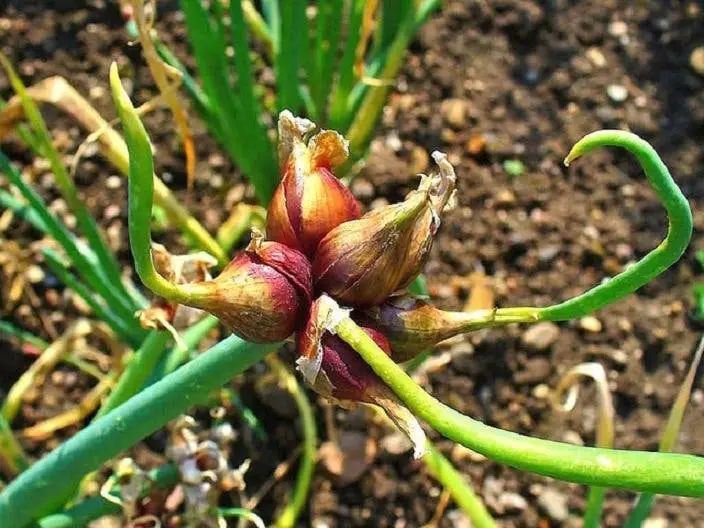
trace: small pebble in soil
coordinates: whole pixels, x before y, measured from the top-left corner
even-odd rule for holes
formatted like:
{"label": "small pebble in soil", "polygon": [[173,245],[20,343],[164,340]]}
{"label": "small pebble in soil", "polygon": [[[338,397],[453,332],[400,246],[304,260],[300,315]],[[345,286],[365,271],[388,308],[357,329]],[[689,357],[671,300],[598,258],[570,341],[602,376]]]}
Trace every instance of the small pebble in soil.
{"label": "small pebble in soil", "polygon": [[507,189],[500,189],[496,195],[495,200],[496,205],[502,206],[511,205],[516,202],[516,196],[511,190]]}
{"label": "small pebble in soil", "polygon": [[446,517],[450,523],[454,528],[472,528],[472,524],[464,512],[460,510],[456,509],[447,512]]}
{"label": "small pebble in soil", "polygon": [[104,209],[103,216],[105,220],[111,220],[119,217],[121,213],[121,207],[116,204],[110,204]]}
{"label": "small pebble in soil", "polygon": [[628,97],[628,91],[626,87],[622,85],[612,84],[607,87],[606,91],[608,96],[613,102],[620,103],[624,102]]}
{"label": "small pebble in soil", "polygon": [[486,148],[488,141],[487,137],[482,134],[476,133],[471,134],[466,144],[466,148],[469,153],[473,155],[477,155],[483,152]]}
{"label": "small pebble in soil", "polygon": [[582,446],[584,445],[584,442],[580,435],[576,431],[568,430],[563,433],[562,437],[562,441],[570,444]]}
{"label": "small pebble in soil", "polygon": [[644,521],[641,528],[667,528],[669,525],[667,519],[661,518],[651,518]]}
{"label": "small pebble in soil", "polygon": [[518,493],[510,492],[504,492],[499,498],[499,504],[505,512],[516,512],[525,510],[528,504],[525,498]]}
{"label": "small pebble in soil", "polygon": [[626,333],[631,333],[633,330],[633,325],[629,319],[625,318],[620,318],[617,323],[620,330]]}
{"label": "small pebble in soil", "polygon": [[614,37],[621,37],[627,34],[628,30],[628,26],[625,22],[618,20],[614,20],[609,24],[608,29],[609,34]]}
{"label": "small pebble in soil", "polygon": [[599,319],[593,316],[587,316],[580,319],[580,328],[585,331],[591,333],[597,333],[601,332],[602,328],[602,324]]}
{"label": "small pebble in soil", "polygon": [[549,386],[545,384],[539,384],[534,387],[532,391],[532,395],[536,398],[541,400],[548,399],[551,393]]}
{"label": "small pebble in soil", "polygon": [[29,282],[33,284],[37,284],[42,282],[45,277],[44,271],[40,267],[36,265],[30,265],[27,269],[26,273],[26,277]]}
{"label": "small pebble in soil", "polygon": [[107,178],[105,184],[108,189],[114,190],[120,188],[122,185],[122,179],[118,176],[114,175]]}
{"label": "small pebble in soil", "polygon": [[534,69],[530,68],[524,72],[523,77],[524,82],[529,86],[533,86],[537,84],[539,80],[540,76],[538,71]]}
{"label": "small pebble in soil", "polygon": [[529,384],[534,384],[543,381],[549,377],[552,371],[552,367],[550,361],[543,357],[536,357],[527,361],[524,369],[514,374],[513,378],[515,383],[520,385]]}
{"label": "small pebble in soil", "polygon": [[586,56],[591,63],[595,66],[600,68],[606,66],[607,62],[605,57],[601,50],[596,47],[591,47],[586,52]]}
{"label": "small pebble in soil", "polygon": [[462,128],[466,125],[467,102],[462,99],[453,98],[444,100],[441,105],[441,111],[444,118],[447,123],[455,128]]}
{"label": "small pebble in soil", "polygon": [[614,362],[621,365],[627,365],[629,361],[629,357],[627,353],[622,350],[615,350],[612,354],[611,356]]}
{"label": "small pebble in soil", "polygon": [[224,183],[224,179],[222,175],[217,173],[213,173],[208,179],[209,185],[214,189],[221,189]]}
{"label": "small pebble in soil", "polygon": [[386,136],[385,140],[385,144],[390,150],[394,152],[398,152],[402,149],[403,145],[401,140],[396,132],[392,131]]}
{"label": "small pebble in soil", "polygon": [[700,75],[704,76],[704,46],[700,46],[693,50],[690,56],[690,65],[695,72]]}
{"label": "small pebble in soil", "polygon": [[409,452],[413,447],[407,436],[398,431],[385,435],[380,442],[380,445],[385,452],[394,456],[398,456]]}
{"label": "small pebble in soil", "polygon": [[552,261],[558,255],[561,250],[561,246],[558,244],[549,244],[551,245],[542,246],[538,248],[537,252],[538,260],[542,263],[548,263]]}
{"label": "small pebble in soil", "polygon": [[526,346],[537,351],[543,351],[551,347],[558,338],[560,330],[558,326],[551,322],[542,322],[531,327],[522,334],[522,343]]}
{"label": "small pebble in soil", "polygon": [[537,500],[538,507],[553,521],[558,522],[565,522],[569,516],[568,503],[568,499],[566,495],[552,488],[545,488]]}

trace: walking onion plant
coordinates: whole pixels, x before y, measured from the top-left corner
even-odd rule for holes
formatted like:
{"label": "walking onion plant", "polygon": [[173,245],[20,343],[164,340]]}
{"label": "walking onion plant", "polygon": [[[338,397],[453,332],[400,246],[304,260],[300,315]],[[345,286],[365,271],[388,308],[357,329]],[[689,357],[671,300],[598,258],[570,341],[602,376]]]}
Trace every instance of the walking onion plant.
{"label": "walking onion plant", "polygon": [[[0,494],[0,526],[57,528],[83,525],[100,515],[116,511],[117,485],[105,496],[86,500],[60,512],[85,477],[274,351],[294,333],[298,367],[309,386],[328,399],[377,405],[414,443],[415,452],[480,527],[494,526],[491,516],[457,472],[427,440],[418,419],[446,437],[489,458],[526,471],[591,486],[587,519],[591,526],[599,521],[605,488],[623,488],[642,492],[630,521],[633,527],[647,514],[655,494],[704,497],[704,459],[671,452],[701,354],[699,350],[672,415],[659,453],[611,449],[613,430],[606,427],[597,447],[574,446],[500,430],[461,414],[424,392],[398,363],[415,364],[426,349],[451,336],[483,328],[580,318],[619,300],[654,279],[681,257],[692,235],[690,207],[657,154],[647,142],[625,131],[597,131],[580,140],[567,155],[566,164],[601,146],[619,146],[634,154],[669,216],[667,239],[635,265],[579,296],[549,307],[495,308],[466,313],[445,312],[408,292],[425,264],[443,214],[454,202],[455,172],[443,153],[433,153],[439,172],[425,177],[405,201],[362,214],[358,203],[337,178],[362,156],[411,36],[437,2],[408,2],[402,10],[382,2],[380,24],[373,32],[369,20],[378,2],[320,2],[314,17],[307,21],[303,2],[261,1],[261,14],[249,0],[220,3],[182,2],[203,87],[198,86],[155,35],[141,12],[134,18],[141,43],[177,69],[212,132],[250,179],[262,204],[269,205],[266,221],[268,241],[260,234],[215,277],[178,278],[160,268],[149,229],[155,197],[167,196],[154,176],[152,150],[145,127],[123,88],[115,64],[110,73],[111,90],[125,136],[126,149],[107,148],[129,174],[129,240],[137,274],[144,285],[170,306],[187,305],[207,311],[228,324],[234,333],[188,363],[186,354],[217,321],[212,315],[189,328],[171,353],[166,351],[168,332],[143,329],[132,315],[149,307],[148,302],[123,276],[58,157],[36,106],[4,57],[3,62],[31,126],[25,140],[47,159],[88,243],[81,242],[61,224],[1,152],[0,167],[30,206],[0,192],[0,201],[59,242],[77,270],[73,273],[58,254],[46,250],[43,257],[59,278],[84,298],[110,331],[137,351],[89,425],[31,467],[9,428],[18,398],[5,402],[0,418],[0,449],[18,475]],[[271,355],[267,363],[282,379],[298,404],[304,432],[304,450],[294,495],[276,525],[291,528],[304,505],[315,459],[316,429],[308,399],[284,364]],[[247,46],[247,27],[259,44],[258,50],[274,67],[277,89],[274,102],[256,92],[253,53]],[[151,474],[152,486],[171,487],[178,479],[177,468],[168,464]],[[270,141],[261,110],[268,105],[278,112],[278,148]],[[216,261],[224,265],[226,250],[199,227],[191,227],[205,248],[217,246]],[[257,520],[247,509],[219,510],[218,516],[240,515]],[[299,111],[346,136],[330,130],[318,131],[311,120],[294,117]],[[62,350],[45,356],[57,361],[66,356]],[[139,10],[144,2],[133,0],[130,5]],[[171,89],[165,77],[161,93]],[[191,138],[180,126],[185,144]]]}

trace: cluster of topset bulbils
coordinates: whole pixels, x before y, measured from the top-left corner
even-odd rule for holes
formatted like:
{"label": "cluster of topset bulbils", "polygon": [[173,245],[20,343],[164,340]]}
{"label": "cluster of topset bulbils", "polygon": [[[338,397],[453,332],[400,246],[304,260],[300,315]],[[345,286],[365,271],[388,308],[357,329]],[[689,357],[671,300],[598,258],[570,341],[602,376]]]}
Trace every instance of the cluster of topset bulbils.
{"label": "cluster of topset bulbils", "polygon": [[216,278],[202,283],[202,295],[195,296],[189,304],[214,314],[245,340],[260,343],[276,343],[295,334],[299,368],[314,389],[330,398],[374,403],[391,396],[380,387],[381,382],[362,359],[342,340],[321,326],[317,297],[326,294],[352,310],[352,316],[383,350],[397,361],[406,361],[421,351],[463,330],[450,313],[438,310],[423,300],[403,293],[420,272],[429,254],[443,212],[453,201],[456,174],[444,155],[435,151],[433,157],[439,169],[437,174],[422,177],[418,189],[410,193],[403,202],[379,208],[361,216],[361,207],[347,187],[335,177],[334,169],[348,159],[347,141],[337,132],[326,130],[313,134],[315,124],[285,111],[279,117],[279,156],[282,178],[267,211],[266,238],[254,236],[250,245],[235,257]]}

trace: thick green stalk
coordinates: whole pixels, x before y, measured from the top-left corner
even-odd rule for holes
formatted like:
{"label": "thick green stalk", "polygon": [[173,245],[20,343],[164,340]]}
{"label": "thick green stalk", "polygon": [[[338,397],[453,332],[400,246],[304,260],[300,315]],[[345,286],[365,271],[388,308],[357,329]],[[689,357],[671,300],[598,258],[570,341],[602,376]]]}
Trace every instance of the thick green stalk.
{"label": "thick green stalk", "polygon": [[193,299],[202,296],[206,290],[201,283],[178,285],[169,281],[159,274],[154,265],[151,252],[151,216],[154,189],[153,168],[153,159],[149,139],[145,129],[121,84],[116,64],[113,63],[110,72],[110,81],[113,98],[123,127],[130,158],[128,184],[128,226],[131,250],[135,261],[135,269],[142,282],[155,294],[172,301],[193,306]]}
{"label": "thick green stalk", "polygon": [[473,492],[471,485],[467,483],[464,478],[453,466],[431,443],[426,442],[426,454],[423,460],[430,473],[448,490],[455,501],[469,517],[474,528],[495,528],[496,524],[479,497]]}
{"label": "thick green stalk", "polygon": [[274,44],[270,30],[260,13],[255,8],[251,0],[242,0],[242,9],[245,21],[254,38],[256,38],[264,47],[267,57],[273,58],[274,48]]}
{"label": "thick green stalk", "polygon": [[248,343],[235,336],[230,336],[175,372],[136,395],[108,414],[95,421],[20,475],[0,495],[0,526],[23,528],[29,523],[58,509],[86,473],[96,470],[102,465],[182,413],[209,392],[218,388],[263,358],[273,347]]}
{"label": "thick green stalk", "polygon": [[206,334],[216,327],[219,322],[216,317],[209,315],[196,323],[183,332],[181,339],[183,343],[187,346],[184,348],[176,344],[162,360],[156,368],[151,380],[156,381],[173,372],[189,359],[191,352],[203,338]]}
{"label": "thick green stalk", "polygon": [[162,355],[166,344],[171,336],[166,332],[151,331],[148,335],[139,349],[134,353],[125,370],[120,377],[116,385],[102,404],[95,418],[97,419],[105,415],[129,399],[140,391],[151,374]]}
{"label": "thick green stalk", "polygon": [[[239,122],[244,102],[232,82],[232,72],[227,50],[224,21],[222,17],[212,17],[210,12],[200,0],[182,0],[181,4],[203,88],[209,100],[211,113],[219,122],[218,128],[224,147],[251,181],[258,199],[264,205],[269,203],[278,182],[278,171],[273,146],[264,157],[257,159],[254,155],[255,151],[251,146],[251,134],[259,135],[261,130],[254,131],[242,128]],[[225,13],[219,3],[211,2],[211,9]],[[265,135],[262,128],[261,134]]]}
{"label": "thick green stalk", "polygon": [[520,469],[567,481],[596,486],[622,488],[674,495],[704,497],[704,459],[689,455],[628,451],[576,446],[529,437],[488,426],[464,415],[443,404],[425,392],[345,314],[340,313],[331,330],[353,347],[411,411],[444,436],[492,459]]}
{"label": "thick green stalk", "polygon": [[315,23],[315,32],[313,40],[313,49],[311,55],[311,63],[308,67],[308,77],[310,89],[315,108],[318,110],[318,115],[313,117],[322,127],[326,122],[330,90],[333,83],[334,66],[338,63],[338,56],[340,33],[344,3],[338,0],[324,0],[319,2]]}
{"label": "thick green stalk", "polygon": [[350,119],[347,113],[349,96],[355,81],[354,67],[357,47],[361,33],[360,29],[364,10],[365,0],[351,0],[347,6],[346,25],[346,40],[344,44],[344,50],[338,66],[339,73],[330,98],[330,110],[328,124],[332,129],[341,130],[344,123]]}
{"label": "thick green stalk", "polygon": [[261,106],[255,91],[256,86],[249,54],[249,48],[243,12],[243,6],[241,2],[230,2],[229,16],[230,20],[230,31],[234,52],[234,63],[237,76],[237,94],[241,111],[237,126],[250,132],[244,136],[247,141],[244,147],[251,152],[257,170],[263,171],[263,182],[259,183],[257,178],[252,183],[266,187],[266,192],[256,192],[263,204],[268,203],[261,198],[266,194],[270,196],[278,183],[279,177],[275,164],[266,165],[264,161],[272,161],[273,148],[268,136],[266,127],[261,123]]}

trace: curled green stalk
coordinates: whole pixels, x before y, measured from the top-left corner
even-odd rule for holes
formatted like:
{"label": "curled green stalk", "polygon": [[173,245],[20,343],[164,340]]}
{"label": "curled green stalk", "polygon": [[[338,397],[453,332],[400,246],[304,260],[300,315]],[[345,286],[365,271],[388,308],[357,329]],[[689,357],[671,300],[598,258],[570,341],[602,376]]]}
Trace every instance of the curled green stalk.
{"label": "curled green stalk", "polygon": [[176,285],[159,274],[154,265],[152,258],[150,225],[154,190],[153,167],[153,158],[147,133],[120,81],[117,65],[113,63],[110,70],[110,84],[114,101],[125,132],[125,137],[130,157],[128,184],[129,205],[128,226],[131,247],[137,273],[144,284],[155,294],[172,301],[184,304],[191,304],[189,300],[203,293],[197,284]]}
{"label": "curled green stalk", "polygon": [[152,373],[156,365],[164,353],[164,348],[170,337],[168,333],[153,331],[148,334],[141,346],[130,359],[128,365],[109,395],[103,402],[95,417],[97,419],[103,416],[129,399],[142,389],[145,382]]}
{"label": "curled green stalk", "polygon": [[330,321],[330,329],[357,351],[383,381],[391,388],[410,411],[444,436],[494,460],[520,469],[571,482],[595,486],[621,488],[673,495],[704,497],[704,459],[690,455],[618,450],[576,446],[530,437],[488,426],[464,415],[445,405],[425,392],[363,331],[352,320],[331,298],[324,297],[335,314]]}
{"label": "curled green stalk", "polygon": [[669,225],[667,236],[663,242],[634,265],[612,278],[580,295],[558,304],[541,308],[526,307],[497,309],[497,318],[504,315],[517,317],[521,322],[548,321],[563,321],[582,317],[617,301],[632,293],[655,278],[672,265],[677,262],[687,247],[691,238],[693,228],[691,211],[688,202],[671,176],[666,166],[651,145],[633,133],[617,130],[600,130],[587,135],[576,143],[564,161],[566,166],[577,158],[599,147],[608,146],[616,146],[624,148],[633,154],[643,169],[649,182],[667,211]]}

